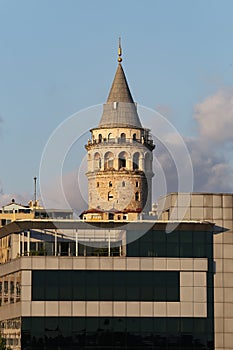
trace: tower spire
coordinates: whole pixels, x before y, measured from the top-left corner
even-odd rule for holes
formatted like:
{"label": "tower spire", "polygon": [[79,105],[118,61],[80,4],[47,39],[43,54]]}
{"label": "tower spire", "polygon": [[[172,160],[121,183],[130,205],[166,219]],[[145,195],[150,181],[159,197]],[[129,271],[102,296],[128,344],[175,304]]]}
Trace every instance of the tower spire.
{"label": "tower spire", "polygon": [[118,52],[118,62],[121,63],[122,61],[122,56],[121,58],[122,54],[121,39],[119,36]]}

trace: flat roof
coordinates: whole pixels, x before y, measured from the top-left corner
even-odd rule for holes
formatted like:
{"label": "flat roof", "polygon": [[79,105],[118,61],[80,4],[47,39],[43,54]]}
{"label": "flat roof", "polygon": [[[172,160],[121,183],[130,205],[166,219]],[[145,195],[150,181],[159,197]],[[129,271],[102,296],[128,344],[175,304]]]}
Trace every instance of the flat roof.
{"label": "flat roof", "polygon": [[23,231],[32,230],[44,230],[49,229],[68,230],[81,230],[116,229],[120,229],[130,231],[134,231],[145,230],[145,232],[150,229],[157,230],[165,230],[167,225],[175,225],[175,228],[179,227],[179,230],[183,230],[192,229],[198,231],[204,230],[205,231],[215,231],[214,228],[215,224],[213,222],[205,221],[179,221],[157,220],[149,220],[127,221],[110,221],[106,220],[98,221],[67,220],[37,219],[29,219],[25,220],[16,220],[0,228],[0,238],[8,235],[12,233],[18,233]]}

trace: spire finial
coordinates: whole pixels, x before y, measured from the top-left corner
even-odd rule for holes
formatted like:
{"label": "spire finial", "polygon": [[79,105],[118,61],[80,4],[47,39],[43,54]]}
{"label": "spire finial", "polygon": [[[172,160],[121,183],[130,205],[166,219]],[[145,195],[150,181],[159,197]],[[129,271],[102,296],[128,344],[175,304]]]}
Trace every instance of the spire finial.
{"label": "spire finial", "polygon": [[118,54],[118,62],[121,63],[122,61],[122,57],[121,59],[122,53],[121,43],[121,39],[119,36]]}

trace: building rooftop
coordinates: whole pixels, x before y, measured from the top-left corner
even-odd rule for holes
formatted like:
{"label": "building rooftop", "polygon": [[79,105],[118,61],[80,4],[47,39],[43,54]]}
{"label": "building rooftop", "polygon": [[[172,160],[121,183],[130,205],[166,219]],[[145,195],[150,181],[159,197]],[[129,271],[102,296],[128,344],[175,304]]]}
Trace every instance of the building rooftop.
{"label": "building rooftop", "polygon": [[60,220],[38,219],[26,220],[17,220],[10,223],[0,228],[0,238],[12,233],[16,233],[29,230],[37,230],[35,229],[44,230],[48,229],[81,230],[91,230],[93,227],[93,230],[104,229],[113,229],[134,230],[144,230],[152,228],[156,231],[156,228],[160,229],[164,229],[167,224],[178,224],[179,227],[186,225],[190,226],[199,224],[202,228],[204,227],[208,230],[213,229],[214,224],[213,222],[196,220],[182,221],[154,220],[154,223],[152,220],[124,221],[123,222],[106,220],[95,222],[87,222],[80,220]]}

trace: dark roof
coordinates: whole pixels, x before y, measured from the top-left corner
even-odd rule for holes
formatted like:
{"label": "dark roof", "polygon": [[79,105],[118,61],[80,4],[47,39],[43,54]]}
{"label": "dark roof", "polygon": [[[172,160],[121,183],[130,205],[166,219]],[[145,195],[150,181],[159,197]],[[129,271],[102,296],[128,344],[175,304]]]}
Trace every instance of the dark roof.
{"label": "dark roof", "polygon": [[112,85],[107,101],[103,107],[103,112],[98,128],[124,127],[133,128],[142,128],[139,116],[138,116],[136,104],[134,102],[121,64],[119,62],[117,69]]}
{"label": "dark roof", "polygon": [[127,80],[125,75],[121,64],[119,62],[118,66],[112,85],[107,101],[107,103],[114,102],[119,102],[134,103],[130,90],[128,85]]}

